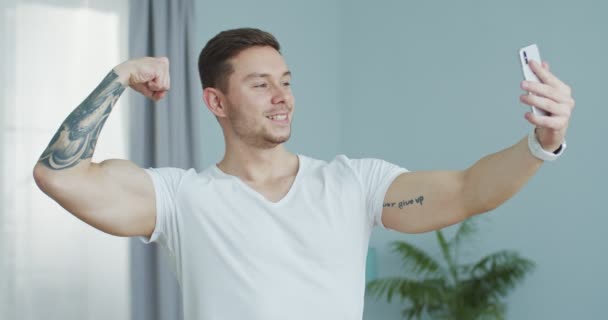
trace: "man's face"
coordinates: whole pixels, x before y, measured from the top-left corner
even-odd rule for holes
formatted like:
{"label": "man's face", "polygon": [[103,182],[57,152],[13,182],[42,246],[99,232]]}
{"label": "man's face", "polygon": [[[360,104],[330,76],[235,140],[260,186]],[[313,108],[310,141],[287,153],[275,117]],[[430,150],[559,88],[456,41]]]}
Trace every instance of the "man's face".
{"label": "man's face", "polygon": [[273,47],[252,47],[243,51],[230,60],[234,71],[229,78],[226,100],[226,118],[227,124],[237,137],[249,145],[264,148],[271,148],[288,140],[291,133],[291,122],[293,114],[295,101],[290,88],[291,75],[282,56]]}

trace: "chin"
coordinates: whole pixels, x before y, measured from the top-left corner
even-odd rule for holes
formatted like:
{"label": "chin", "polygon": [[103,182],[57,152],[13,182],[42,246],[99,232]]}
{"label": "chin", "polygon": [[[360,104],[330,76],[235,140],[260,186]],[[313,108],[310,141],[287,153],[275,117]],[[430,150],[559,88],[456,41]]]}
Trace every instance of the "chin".
{"label": "chin", "polygon": [[268,140],[274,143],[279,144],[284,143],[288,141],[290,137],[290,135],[285,136],[275,137],[272,139],[270,139]]}
{"label": "chin", "polygon": [[281,135],[267,136],[263,139],[272,147],[284,143],[288,141],[291,135],[291,132],[290,132],[286,135]]}

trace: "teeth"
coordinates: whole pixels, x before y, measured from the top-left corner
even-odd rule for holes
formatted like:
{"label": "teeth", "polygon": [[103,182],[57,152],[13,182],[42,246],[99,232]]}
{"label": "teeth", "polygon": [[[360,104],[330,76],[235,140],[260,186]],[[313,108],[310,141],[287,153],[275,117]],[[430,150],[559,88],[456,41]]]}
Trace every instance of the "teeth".
{"label": "teeth", "polygon": [[268,116],[266,117],[272,120],[285,120],[287,116],[288,115],[283,114],[282,115],[278,115]]}

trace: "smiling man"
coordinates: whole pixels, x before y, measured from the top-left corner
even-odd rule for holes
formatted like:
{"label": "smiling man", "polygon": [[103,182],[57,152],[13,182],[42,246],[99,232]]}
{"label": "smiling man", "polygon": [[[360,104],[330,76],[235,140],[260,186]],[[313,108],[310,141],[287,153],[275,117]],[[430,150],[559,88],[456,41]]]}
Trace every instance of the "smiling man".
{"label": "smiling man", "polygon": [[98,136],[117,99],[128,86],[154,100],[162,99],[169,89],[169,61],[164,58],[144,58],[127,61],[115,67],[92,93],[66,119],[34,167],[34,178],[41,189],[79,219],[104,232],[119,236],[138,236],[146,243],[157,242],[167,253],[182,290],[185,319],[361,319],[363,314],[365,261],[372,227],[378,226],[406,233],[418,233],[439,229],[495,208],[519,190],[546,160],[554,160],[565,148],[564,138],[574,104],[570,88],[551,73],[547,64],[531,64],[542,83],[522,82],[522,88],[536,95],[522,94],[521,101],[550,112],[550,116],[537,116],[527,112],[525,118],[536,126],[536,130],[511,147],[482,158],[472,166],[460,171],[409,172],[404,168],[379,159],[351,159],[341,154],[328,162],[289,152],[283,145],[290,137],[295,108],[295,100],[290,87],[291,73],[280,52],[279,42],[270,34],[257,29],[243,28],[221,32],[207,43],[198,58],[205,105],[217,119],[223,131],[226,149],[222,160],[200,172],[175,168],[140,168],[126,160],[91,161]]}

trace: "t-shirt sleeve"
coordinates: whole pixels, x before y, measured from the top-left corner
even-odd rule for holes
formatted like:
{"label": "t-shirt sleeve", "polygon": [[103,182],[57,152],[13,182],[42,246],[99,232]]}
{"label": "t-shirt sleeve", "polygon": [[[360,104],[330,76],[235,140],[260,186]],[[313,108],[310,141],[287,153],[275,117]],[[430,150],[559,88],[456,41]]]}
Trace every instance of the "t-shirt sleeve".
{"label": "t-shirt sleeve", "polygon": [[386,161],[379,159],[366,158],[362,159],[349,159],[350,163],[354,170],[361,184],[364,193],[366,206],[366,212],[368,212],[370,220],[373,226],[377,226],[386,229],[381,220],[382,215],[383,203],[386,193],[388,189],[396,177],[403,173],[408,172],[408,170]]}
{"label": "t-shirt sleeve", "polygon": [[156,222],[154,230],[150,238],[144,237],[139,237],[141,241],[147,244],[157,241],[160,245],[167,246],[172,252],[174,249],[171,242],[177,235],[177,213],[176,196],[182,179],[186,171],[178,168],[150,168],[144,170],[151,178],[154,186],[156,206]]}

